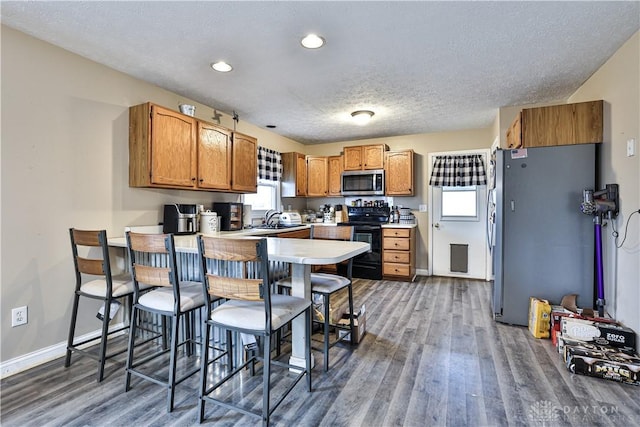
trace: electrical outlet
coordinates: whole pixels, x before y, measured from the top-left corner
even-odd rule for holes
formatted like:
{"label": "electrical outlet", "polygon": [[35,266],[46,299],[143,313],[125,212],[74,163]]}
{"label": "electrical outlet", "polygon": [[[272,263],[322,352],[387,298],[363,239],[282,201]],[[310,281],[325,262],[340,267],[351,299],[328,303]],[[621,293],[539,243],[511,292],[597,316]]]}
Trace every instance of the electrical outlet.
{"label": "electrical outlet", "polygon": [[425,204],[420,204],[419,207],[419,212],[427,212],[427,205]]}
{"label": "electrical outlet", "polygon": [[22,306],[24,307],[13,308],[12,311],[12,327],[14,327],[22,325],[27,324],[28,320],[28,311],[27,306]]}

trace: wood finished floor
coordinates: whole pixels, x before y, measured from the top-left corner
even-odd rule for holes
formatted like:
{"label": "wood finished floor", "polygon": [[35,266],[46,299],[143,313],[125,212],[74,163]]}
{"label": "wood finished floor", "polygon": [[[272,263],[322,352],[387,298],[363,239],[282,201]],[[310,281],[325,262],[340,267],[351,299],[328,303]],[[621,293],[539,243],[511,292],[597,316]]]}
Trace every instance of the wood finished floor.
{"label": "wood finished floor", "polygon": [[[367,304],[366,337],[358,347],[336,346],[331,351],[331,370],[324,374],[321,353],[315,352],[316,367],[313,371],[313,393],[308,393],[301,382],[272,416],[272,424],[279,426],[501,426],[505,425],[562,426],[640,426],[640,387],[571,374],[565,368],[549,340],[535,340],[526,328],[499,324],[492,320],[490,302],[491,284],[486,282],[421,276],[415,283],[384,281],[355,280],[354,287],[356,305]],[[62,358],[1,381],[1,426],[185,426],[197,424],[197,374],[177,387],[174,413],[166,413],[166,392],[157,385],[134,378],[132,390],[125,394],[122,363],[107,363],[107,379],[101,384],[95,383],[96,363],[89,358],[74,358],[72,366],[65,370]],[[257,425],[256,420],[209,404],[206,413],[208,425],[234,426]],[[236,390],[252,388],[255,378],[245,378],[231,386]],[[258,390],[249,394],[248,400],[258,407],[262,399]],[[281,376],[273,381],[277,391],[288,378]]]}

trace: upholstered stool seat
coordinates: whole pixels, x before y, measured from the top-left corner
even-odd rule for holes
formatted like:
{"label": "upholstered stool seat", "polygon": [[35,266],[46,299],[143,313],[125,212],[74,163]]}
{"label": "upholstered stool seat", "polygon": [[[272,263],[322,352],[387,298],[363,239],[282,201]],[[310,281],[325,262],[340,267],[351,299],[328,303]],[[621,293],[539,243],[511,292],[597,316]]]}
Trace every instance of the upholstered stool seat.
{"label": "upholstered stool seat", "polygon": [[[263,301],[229,300],[213,310],[211,316],[212,321],[234,328],[257,330],[263,331],[265,328],[265,310]],[[276,330],[282,327],[307,308],[311,303],[303,298],[275,294],[271,296],[271,326],[272,330]]]}
{"label": "upholstered stool seat", "polygon": [[[119,297],[133,293],[134,287],[130,274],[121,274],[112,276],[112,297]],[[104,298],[106,297],[108,290],[106,279],[94,279],[81,285],[80,290],[83,294]]]}
{"label": "upholstered stool seat", "polygon": [[[319,293],[333,293],[346,287],[349,286],[350,282],[347,278],[333,274],[325,273],[311,273],[311,278],[312,292]],[[277,282],[278,286],[288,288],[292,288],[291,278],[286,278]]]}
{"label": "upholstered stool seat", "polygon": [[[164,287],[155,289],[142,295],[138,301],[139,304],[153,310],[162,311],[173,311],[175,299],[173,289]],[[204,297],[202,293],[202,283],[196,282],[185,281],[180,283],[180,310],[184,312],[200,307],[204,306]]]}

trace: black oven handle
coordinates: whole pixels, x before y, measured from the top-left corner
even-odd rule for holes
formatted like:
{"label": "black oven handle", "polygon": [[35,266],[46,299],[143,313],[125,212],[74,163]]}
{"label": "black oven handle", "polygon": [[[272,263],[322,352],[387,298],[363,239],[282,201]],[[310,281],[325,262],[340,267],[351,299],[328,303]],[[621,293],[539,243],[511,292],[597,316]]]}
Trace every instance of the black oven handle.
{"label": "black oven handle", "polygon": [[381,226],[379,225],[364,225],[358,224],[353,226],[355,226],[355,232],[361,232],[372,231],[381,230]]}

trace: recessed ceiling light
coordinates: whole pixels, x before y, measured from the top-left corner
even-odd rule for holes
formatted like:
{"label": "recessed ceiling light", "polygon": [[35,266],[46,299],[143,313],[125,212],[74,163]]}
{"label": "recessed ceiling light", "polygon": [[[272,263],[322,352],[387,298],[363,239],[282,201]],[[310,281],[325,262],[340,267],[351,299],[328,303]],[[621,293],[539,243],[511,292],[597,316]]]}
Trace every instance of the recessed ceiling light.
{"label": "recessed ceiling light", "polygon": [[227,63],[223,61],[217,61],[219,62],[212,63],[211,66],[214,70],[221,72],[227,72],[232,71],[233,67]]}
{"label": "recessed ceiling light", "polygon": [[310,34],[301,39],[301,43],[303,47],[310,49],[315,49],[319,48],[323,46],[325,42],[324,38],[321,37],[315,34]]}
{"label": "recessed ceiling light", "polygon": [[365,125],[370,121],[374,114],[374,112],[369,110],[360,110],[350,113],[353,118],[356,124],[361,125]]}

